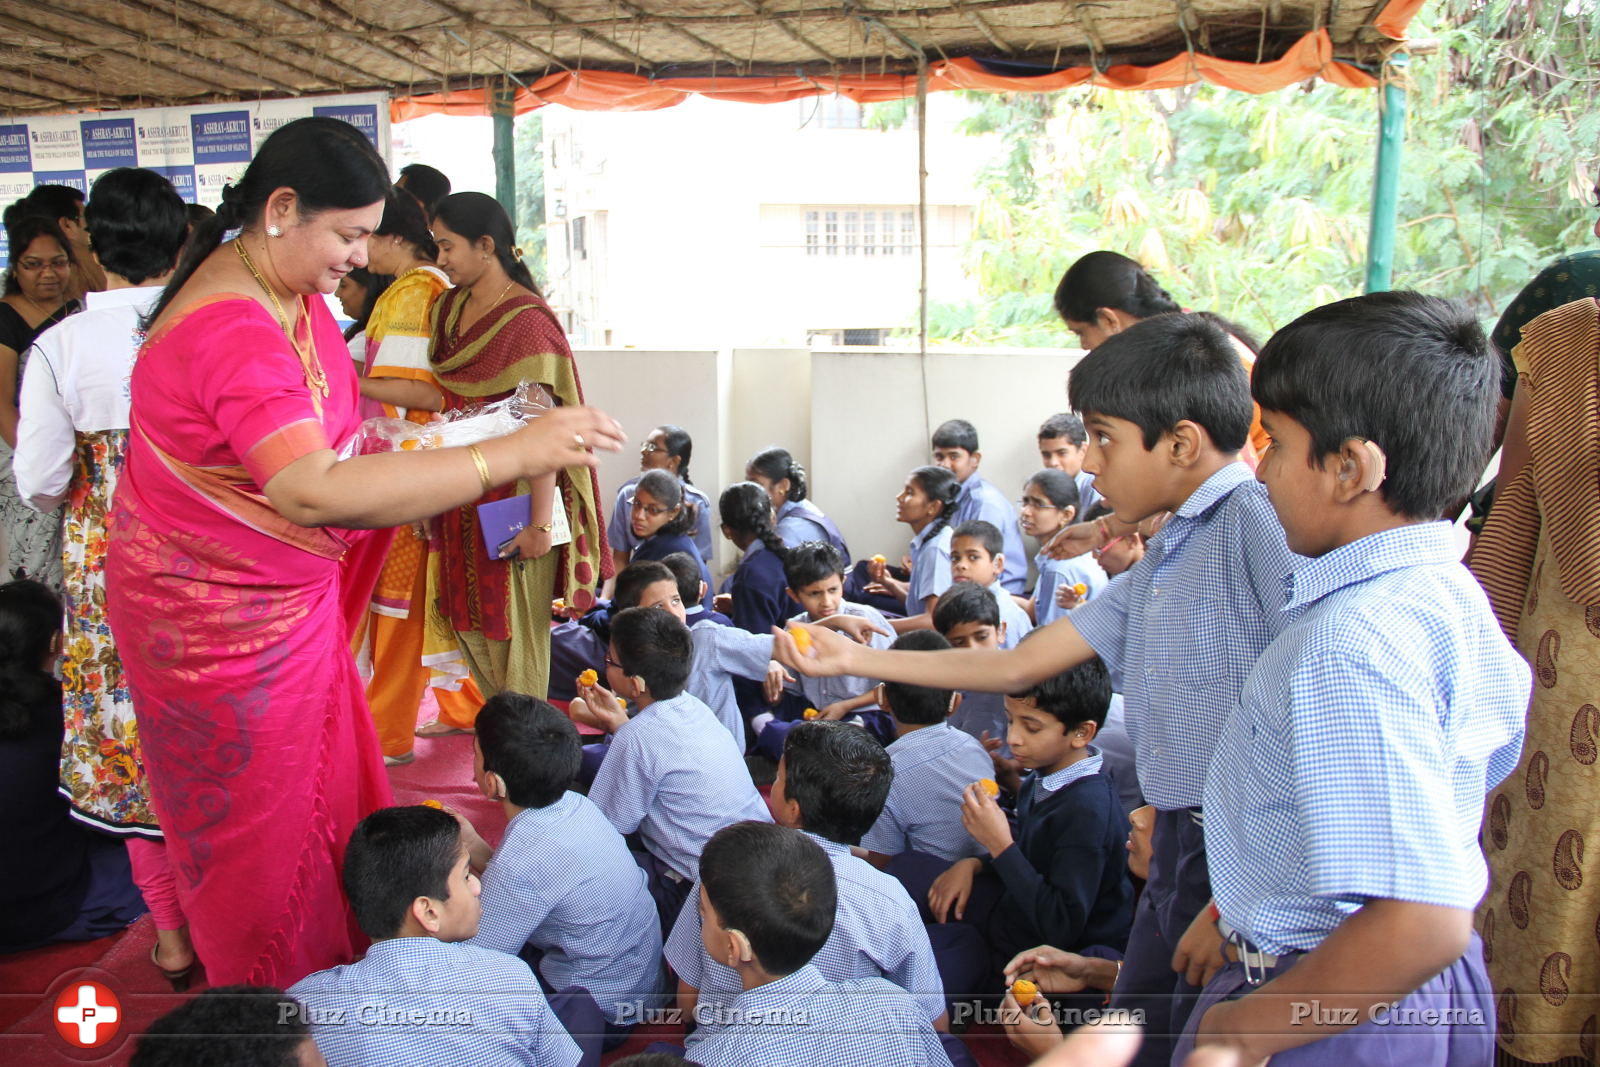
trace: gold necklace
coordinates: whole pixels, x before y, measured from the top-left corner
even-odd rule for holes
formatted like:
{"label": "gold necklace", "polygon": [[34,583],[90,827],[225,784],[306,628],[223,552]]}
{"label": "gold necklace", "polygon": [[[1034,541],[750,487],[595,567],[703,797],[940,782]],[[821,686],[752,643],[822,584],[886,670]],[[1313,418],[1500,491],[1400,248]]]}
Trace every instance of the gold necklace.
{"label": "gold necklace", "polygon": [[[501,301],[514,283],[514,279],[508,281],[497,297],[484,308],[478,314],[474,319],[474,323]],[[473,295],[472,291],[469,289],[468,300]],[[462,307],[465,308],[465,301]]]}
{"label": "gold necklace", "polygon": [[[268,296],[274,308],[281,327],[300,360],[307,386],[313,395],[313,404],[319,416],[322,412],[320,399],[329,395],[329,387],[325,371],[316,359],[314,336],[308,336],[310,351],[303,348],[298,335],[299,313],[292,327],[278,296],[257,268],[240,238],[233,242],[239,256],[257,283]],[[302,309],[297,302],[297,313]]]}

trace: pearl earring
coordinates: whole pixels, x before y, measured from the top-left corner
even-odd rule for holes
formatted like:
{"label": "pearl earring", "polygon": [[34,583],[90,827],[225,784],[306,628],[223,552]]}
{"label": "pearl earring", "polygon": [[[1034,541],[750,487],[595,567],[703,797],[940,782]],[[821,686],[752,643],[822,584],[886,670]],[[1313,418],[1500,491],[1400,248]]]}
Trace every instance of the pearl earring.
{"label": "pearl earring", "polygon": [[275,225],[269,225],[266,229],[266,234],[270,237],[275,238],[283,236],[281,228]]}

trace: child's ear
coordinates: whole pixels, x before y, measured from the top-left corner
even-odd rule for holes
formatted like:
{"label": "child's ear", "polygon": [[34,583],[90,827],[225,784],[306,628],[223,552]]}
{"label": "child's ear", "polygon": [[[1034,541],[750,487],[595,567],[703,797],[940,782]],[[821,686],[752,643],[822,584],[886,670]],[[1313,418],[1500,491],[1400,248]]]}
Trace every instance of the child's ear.
{"label": "child's ear", "polygon": [[1062,517],[1063,525],[1071,524],[1076,521],[1077,512],[1077,508],[1073,506],[1068,506],[1062,509]]}
{"label": "child's ear", "polygon": [[974,450],[970,454],[971,461],[975,464],[981,463],[982,455],[981,451]]}
{"label": "child's ear", "polygon": [[1387,459],[1385,453],[1376,443],[1363,438],[1351,437],[1344,441],[1334,461],[1338,464],[1339,500],[1343,503],[1363,493],[1374,492],[1381,488],[1386,476]]}
{"label": "child's ear", "polygon": [[1005,642],[1007,634],[1007,623],[1003,620],[998,624],[997,631],[997,641],[1002,644]]}
{"label": "child's ear", "polygon": [[952,692],[947,713],[947,718],[954,715],[958,710],[962,703],[964,695],[961,691]]}
{"label": "child's ear", "polygon": [[794,601],[797,605],[801,604],[800,598],[796,595],[795,591],[791,588],[786,587],[786,592],[789,598]]}
{"label": "child's ear", "polygon": [[430,897],[424,895],[416,897],[412,902],[410,909],[410,917],[431,934],[437,934],[442,926],[442,918],[438,909],[438,902]]}
{"label": "child's ear", "polygon": [[1005,556],[1003,552],[993,554],[993,559],[995,567],[1003,572],[1005,565]]}
{"label": "child's ear", "polygon": [[1169,459],[1175,466],[1190,467],[1199,461],[1210,438],[1201,426],[1191,420],[1180,420],[1166,435]]}
{"label": "child's ear", "polygon": [[707,590],[707,583],[700,581],[697,587],[698,591],[695,603],[703,603]]}
{"label": "child's ear", "polygon": [[879,707],[883,710],[893,715],[893,710],[887,698],[887,693],[886,686],[881,682],[874,688],[874,698]]}
{"label": "child's ear", "polygon": [[489,798],[493,800],[505,800],[509,794],[503,776],[495,772],[485,772],[485,784],[488,788]]}
{"label": "child's ear", "polygon": [[740,963],[750,963],[754,961],[754,953],[747,937],[741,930],[733,929],[724,931],[727,938],[727,950],[726,963],[731,968],[737,969]]}
{"label": "child's ear", "polygon": [[1092,721],[1083,721],[1075,728],[1070,738],[1073,747],[1081,748],[1090,745],[1098,734],[1099,727]]}

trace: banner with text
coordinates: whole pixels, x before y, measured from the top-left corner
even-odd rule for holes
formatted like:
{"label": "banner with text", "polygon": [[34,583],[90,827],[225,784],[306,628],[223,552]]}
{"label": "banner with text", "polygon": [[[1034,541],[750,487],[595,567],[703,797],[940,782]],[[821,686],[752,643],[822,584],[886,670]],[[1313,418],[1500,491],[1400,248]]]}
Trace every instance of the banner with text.
{"label": "banner with text", "polygon": [[[273,130],[294,119],[316,115],[340,119],[360,129],[387,160],[390,148],[389,105],[386,93],[363,93],[237,103],[0,119],[0,206],[18,200],[39,184],[65,184],[87,192],[93,181],[108,170],[126,166],[146,167],[168,177],[185,201],[215,207],[220,201],[223,187],[241,175],[256,149]],[[9,263],[9,250],[4,232],[0,232],[0,268]]]}

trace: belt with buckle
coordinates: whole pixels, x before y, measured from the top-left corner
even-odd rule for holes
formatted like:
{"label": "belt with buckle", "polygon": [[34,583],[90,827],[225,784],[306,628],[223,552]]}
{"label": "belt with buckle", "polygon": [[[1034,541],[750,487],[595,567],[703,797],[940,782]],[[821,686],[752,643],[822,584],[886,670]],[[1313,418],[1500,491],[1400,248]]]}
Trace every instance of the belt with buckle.
{"label": "belt with buckle", "polygon": [[1256,947],[1238,931],[1219,917],[1216,924],[1226,943],[1232,945],[1236,955],[1243,968],[1247,984],[1258,987],[1267,980],[1270,971],[1283,957],[1265,952]]}

